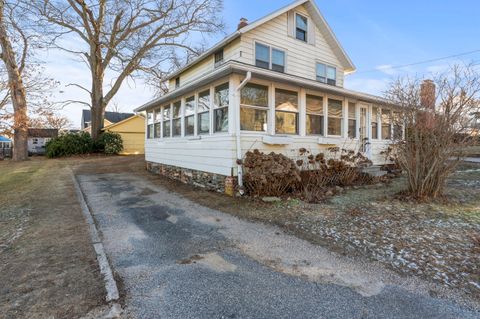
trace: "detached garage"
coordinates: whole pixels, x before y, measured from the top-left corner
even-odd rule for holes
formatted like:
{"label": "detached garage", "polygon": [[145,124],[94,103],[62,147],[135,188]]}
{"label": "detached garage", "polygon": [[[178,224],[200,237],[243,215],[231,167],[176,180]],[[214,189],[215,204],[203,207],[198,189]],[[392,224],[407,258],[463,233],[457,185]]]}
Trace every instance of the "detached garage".
{"label": "detached garage", "polygon": [[140,115],[135,115],[116,123],[115,123],[105,127],[103,131],[115,132],[121,135],[123,142],[124,149],[121,154],[127,155],[140,154],[145,154],[145,118]]}

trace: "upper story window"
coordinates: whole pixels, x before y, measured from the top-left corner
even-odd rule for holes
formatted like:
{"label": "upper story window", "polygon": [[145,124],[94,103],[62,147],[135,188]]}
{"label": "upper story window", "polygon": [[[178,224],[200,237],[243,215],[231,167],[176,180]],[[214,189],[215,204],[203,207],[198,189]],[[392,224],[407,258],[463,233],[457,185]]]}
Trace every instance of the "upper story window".
{"label": "upper story window", "polygon": [[175,80],[175,88],[179,88],[180,86],[180,77],[177,77]]}
{"label": "upper story window", "polygon": [[336,68],[331,66],[326,65],[322,63],[317,63],[316,68],[316,77],[317,81],[331,85],[336,85]]}
{"label": "upper story window", "polygon": [[224,59],[224,52],[223,48],[222,48],[214,54],[214,62],[215,66],[217,66],[223,63]]}
{"label": "upper story window", "polygon": [[285,72],[285,52],[281,50],[265,45],[256,42],[255,47],[255,65],[262,68],[269,69],[279,72]]}
{"label": "upper story window", "polygon": [[296,16],[296,37],[297,39],[302,41],[307,42],[308,24],[308,18],[297,13]]}
{"label": "upper story window", "polygon": [[267,116],[269,104],[268,99],[268,87],[266,86],[250,83],[248,83],[241,91],[240,125],[242,130],[251,131],[267,131]]}

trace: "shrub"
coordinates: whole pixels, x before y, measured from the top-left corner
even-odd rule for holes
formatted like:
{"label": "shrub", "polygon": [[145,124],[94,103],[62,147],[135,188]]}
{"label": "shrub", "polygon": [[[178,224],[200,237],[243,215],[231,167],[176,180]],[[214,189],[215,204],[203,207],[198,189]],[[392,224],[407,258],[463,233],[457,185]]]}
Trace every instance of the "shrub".
{"label": "shrub", "polygon": [[255,149],[253,152],[247,152],[243,165],[245,169],[244,180],[244,184],[246,189],[250,194],[262,196],[279,196],[283,195],[288,191],[293,189],[300,181],[299,171],[295,165],[294,161],[284,155],[275,153],[265,154]]}
{"label": "shrub", "polygon": [[112,155],[117,154],[123,150],[123,142],[121,137],[118,133],[106,132],[102,133],[97,141],[94,141],[88,132],[81,132],[79,133],[68,133],[52,139],[46,145],[46,156],[50,158],[85,154],[97,152]]}
{"label": "shrub", "polygon": [[93,152],[94,148],[94,142],[89,133],[83,132],[78,133],[68,133],[57,137],[47,142],[46,147],[46,156],[50,158],[57,157],[67,156],[79,154],[85,154]]}
{"label": "shrub", "polygon": [[123,141],[121,135],[117,133],[113,132],[108,132],[108,131],[101,134],[98,140],[95,144],[95,148],[97,152],[102,152],[108,155],[114,155],[120,153],[123,149]]}
{"label": "shrub", "polygon": [[371,161],[360,153],[335,147],[328,150],[328,159],[324,153],[312,154],[304,148],[300,149],[300,155],[295,161],[281,154],[265,154],[256,150],[247,153],[243,165],[245,169],[245,188],[248,193],[261,196],[280,196],[290,192],[297,192],[306,200],[310,202],[317,202],[323,198],[327,190],[336,186],[345,186],[371,184],[375,181],[374,177],[361,171],[361,168],[371,165]]}

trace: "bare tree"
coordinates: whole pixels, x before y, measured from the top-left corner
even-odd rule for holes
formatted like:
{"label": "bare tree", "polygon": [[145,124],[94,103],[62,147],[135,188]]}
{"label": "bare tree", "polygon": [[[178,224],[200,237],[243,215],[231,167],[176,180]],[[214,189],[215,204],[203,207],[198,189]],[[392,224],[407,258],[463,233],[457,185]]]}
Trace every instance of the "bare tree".
{"label": "bare tree", "polygon": [[72,124],[71,120],[67,117],[60,114],[54,110],[48,109],[41,113],[36,116],[29,116],[29,127],[34,128],[52,128],[60,130],[65,130],[71,128]]}
{"label": "bare tree", "polygon": [[[120,88],[125,79],[148,73],[162,74],[161,70],[167,70],[173,57],[195,51],[191,40],[216,31],[222,27],[220,13],[222,8],[223,0],[32,0],[33,13],[44,18],[56,34],[54,43],[56,47],[78,56],[87,64],[91,74],[91,89],[86,88],[78,84],[75,85],[89,94],[92,113],[92,137],[97,138],[102,130],[105,109]],[[114,74],[115,79],[109,84],[104,83],[107,71]],[[74,37],[73,46],[65,45],[65,36]]]}
{"label": "bare tree", "polygon": [[386,96],[394,103],[402,107],[402,116],[397,118],[396,126],[405,128],[404,138],[396,142],[394,149],[400,166],[406,173],[408,184],[408,195],[418,199],[435,198],[442,195],[447,178],[454,172],[458,164],[465,156],[469,146],[478,143],[478,138],[471,136],[470,128],[474,120],[472,115],[480,110],[480,75],[472,66],[454,65],[448,72],[435,76],[432,80],[424,81],[406,78],[400,79],[391,84]]}
{"label": "bare tree", "polygon": [[[59,83],[53,79],[44,75],[44,68],[38,63],[27,61],[21,75],[26,94],[28,126],[41,120],[45,122],[47,117],[51,114],[55,114],[61,106],[53,102],[53,98],[54,90],[58,87]],[[15,111],[13,107],[10,94],[9,79],[4,67],[0,66],[0,135],[13,136],[15,124]]]}
{"label": "bare tree", "polygon": [[[28,49],[28,38],[16,21],[19,16],[15,16],[13,5],[8,3],[4,0],[0,0],[0,45],[2,51],[0,57],[4,64],[7,72],[8,80],[8,94],[2,100],[2,104],[5,104],[9,97],[13,106],[14,114],[13,126],[14,132],[14,146],[13,159],[17,161],[26,160],[28,157],[27,141],[28,135],[28,125],[27,108],[26,91],[22,79],[22,73],[25,67]],[[12,44],[11,38],[16,39],[20,39],[19,50],[19,60]]]}

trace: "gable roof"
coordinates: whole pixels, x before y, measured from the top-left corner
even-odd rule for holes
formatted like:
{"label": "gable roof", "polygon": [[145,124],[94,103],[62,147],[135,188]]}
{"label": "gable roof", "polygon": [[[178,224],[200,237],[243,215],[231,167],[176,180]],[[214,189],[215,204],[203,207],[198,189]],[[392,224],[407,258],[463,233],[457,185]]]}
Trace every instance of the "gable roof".
{"label": "gable roof", "polygon": [[215,52],[236,39],[245,33],[250,31],[271,20],[301,5],[305,5],[306,9],[322,34],[326,41],[331,47],[333,51],[337,56],[345,71],[349,73],[354,72],[356,68],[336,37],[334,33],[316,5],[315,1],[311,0],[298,0],[247,25],[231,34],[219,42],[192,61],[169,75],[165,80],[169,80],[177,76],[189,68],[200,62]]}
{"label": "gable roof", "polygon": [[[112,123],[116,123],[124,120],[136,114],[132,113],[128,113],[110,112],[106,111],[108,112],[105,112],[105,119]],[[83,124],[86,122],[91,122],[91,110],[84,109],[83,111],[82,109],[82,114]]]}
{"label": "gable roof", "polygon": [[35,137],[50,138],[57,137],[58,135],[58,129],[52,129],[34,128],[28,128],[28,137]]}
{"label": "gable roof", "polygon": [[138,117],[141,117],[143,120],[144,118],[142,115],[138,114],[134,114],[134,115],[116,123],[113,123],[103,128],[102,130],[105,130],[110,129],[117,126],[121,125],[134,119]]}

